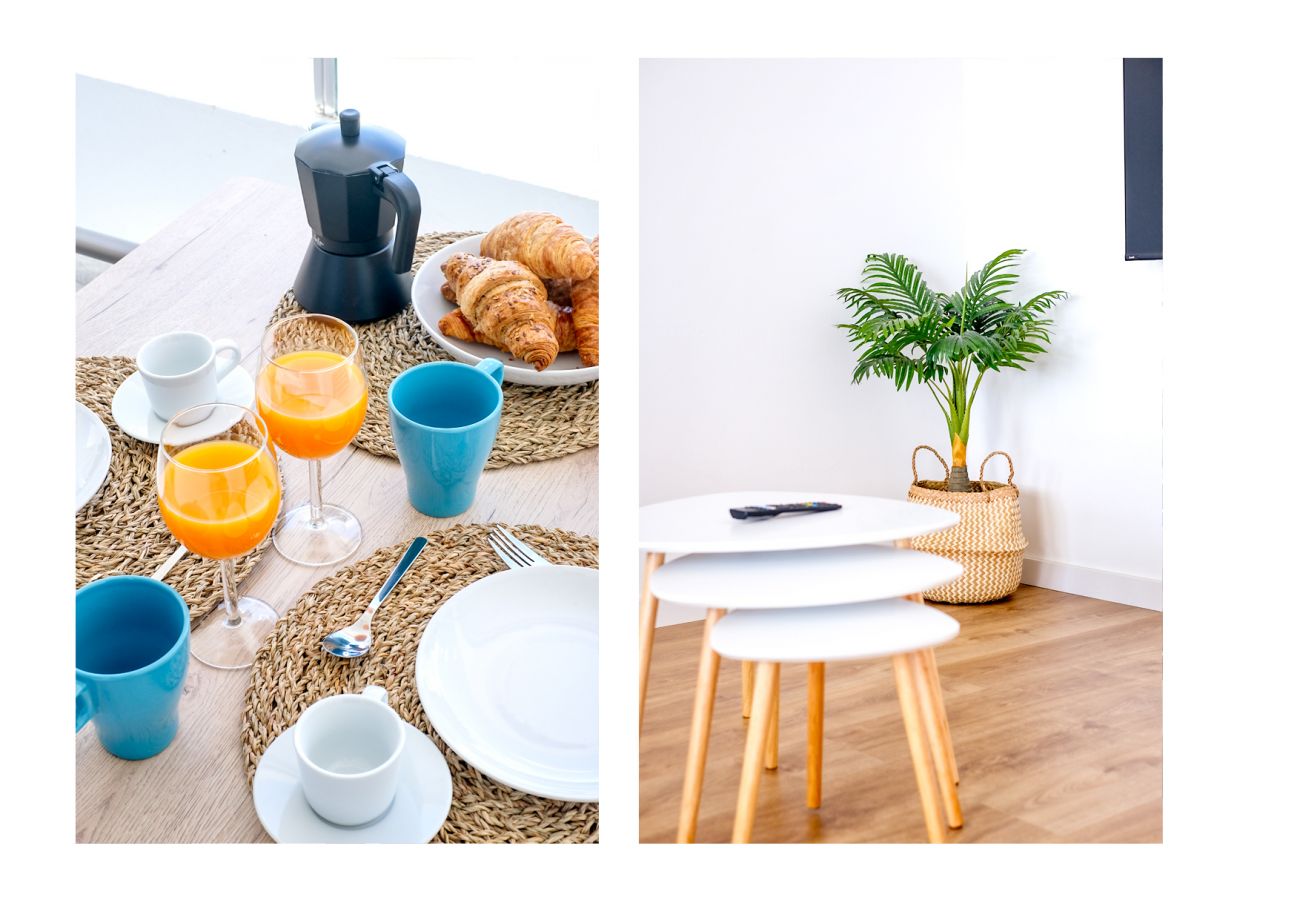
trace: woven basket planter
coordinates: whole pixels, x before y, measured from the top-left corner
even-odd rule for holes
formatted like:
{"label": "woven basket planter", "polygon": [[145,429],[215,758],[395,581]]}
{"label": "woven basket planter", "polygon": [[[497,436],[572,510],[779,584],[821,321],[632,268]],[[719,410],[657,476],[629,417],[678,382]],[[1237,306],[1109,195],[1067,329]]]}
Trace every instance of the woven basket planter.
{"label": "woven basket planter", "polygon": [[[964,572],[957,581],[925,594],[927,600],[946,603],[983,603],[1007,597],[1020,585],[1026,541],[1022,527],[1018,489],[1014,484],[1014,467],[1010,456],[1001,450],[990,453],[981,464],[978,479],[973,481],[971,493],[952,493],[947,490],[948,465],[933,447],[923,445],[915,448],[912,457],[913,481],[908,492],[909,501],[948,510],[961,516],[959,524],[942,532],[915,538],[911,543],[914,548],[952,559],[963,566]],[[921,449],[930,450],[945,468],[944,481],[922,481],[917,476],[916,457]],[[984,467],[997,454],[1006,457],[1009,468],[1008,482],[984,481]]]}

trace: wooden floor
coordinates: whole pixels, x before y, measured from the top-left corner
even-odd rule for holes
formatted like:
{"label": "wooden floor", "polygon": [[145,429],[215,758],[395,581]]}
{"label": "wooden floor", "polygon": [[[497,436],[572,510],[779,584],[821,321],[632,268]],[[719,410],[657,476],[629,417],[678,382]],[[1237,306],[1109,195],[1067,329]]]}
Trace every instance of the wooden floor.
{"label": "wooden floor", "polygon": [[[938,606],[961,621],[961,636],[936,651],[959,769],[965,828],[948,834],[949,842],[1159,842],[1162,838],[1162,618],[1160,613],[1034,587],[1024,587],[1006,602],[967,606]],[[763,774],[753,841],[758,842],[924,842],[926,834],[891,669],[887,660],[827,665],[823,808],[809,811],[804,804],[806,666],[783,666],[780,705],[780,768]],[[670,842],[675,836],[702,622],[657,629],[641,742],[641,842]],[[745,722],[740,715],[740,663],[722,660],[697,838],[700,843],[729,841],[738,787]]]}

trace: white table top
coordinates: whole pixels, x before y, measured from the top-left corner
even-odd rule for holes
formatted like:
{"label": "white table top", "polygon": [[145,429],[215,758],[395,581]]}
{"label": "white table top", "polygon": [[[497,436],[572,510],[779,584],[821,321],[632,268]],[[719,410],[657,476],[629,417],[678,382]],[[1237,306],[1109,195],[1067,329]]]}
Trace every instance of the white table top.
{"label": "white table top", "polygon": [[[887,542],[929,534],[959,523],[959,515],[932,507],[899,500],[857,495],[778,491],[744,491],[695,496],[644,506],[640,508],[639,546],[642,551],[669,553],[763,552],[823,548]],[[737,520],[730,517],[729,508],[742,506],[804,502],[819,501],[838,503],[843,509],[813,514],[788,514],[769,519]]]}
{"label": "white table top", "polygon": [[877,545],[763,553],[695,554],[676,559],[657,569],[651,576],[651,593],[660,600],[700,607],[768,609],[846,604],[897,597],[929,590],[956,580],[964,570],[956,561],[924,552]]}
{"label": "white table top", "polygon": [[721,656],[732,659],[793,663],[865,659],[910,652],[939,645],[955,638],[961,629],[956,619],[932,607],[900,599],[891,599],[865,603],[828,607],[770,610],[743,610],[723,617],[711,631],[711,646]]}

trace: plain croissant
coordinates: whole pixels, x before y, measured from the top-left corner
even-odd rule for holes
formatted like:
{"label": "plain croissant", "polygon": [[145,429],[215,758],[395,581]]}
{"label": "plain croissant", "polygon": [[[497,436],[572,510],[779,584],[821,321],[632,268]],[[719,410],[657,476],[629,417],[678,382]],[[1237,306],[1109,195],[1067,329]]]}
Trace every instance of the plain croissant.
{"label": "plain croissant", "polygon": [[[443,316],[438,323],[439,330],[448,337],[456,339],[497,346],[491,339],[476,330],[459,308]],[[559,352],[574,351],[577,347],[577,341],[572,314],[560,310],[557,314],[555,331]]]}
{"label": "plain croissant", "polygon": [[553,214],[536,212],[525,212],[512,217],[494,228],[481,239],[480,254],[494,259],[519,261],[542,279],[588,279],[597,269],[597,260],[585,238],[571,226]]}
{"label": "plain croissant", "polygon": [[454,289],[459,307],[474,329],[498,346],[542,371],[553,362],[559,350],[555,333],[556,311],[546,300],[546,291],[540,280],[526,267],[516,262],[490,259],[457,252],[443,264],[442,271]]}
{"label": "plain croissant", "polygon": [[[584,366],[595,366],[599,364],[599,267],[587,279],[573,283],[570,294],[579,355]],[[593,254],[599,259],[599,235],[591,243]]]}

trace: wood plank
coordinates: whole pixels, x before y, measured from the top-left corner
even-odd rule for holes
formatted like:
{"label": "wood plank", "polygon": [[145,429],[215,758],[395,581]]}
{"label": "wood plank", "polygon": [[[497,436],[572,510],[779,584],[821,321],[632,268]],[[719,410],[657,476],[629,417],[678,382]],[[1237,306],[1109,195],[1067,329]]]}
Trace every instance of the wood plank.
{"label": "wood plank", "polygon": [[[293,191],[252,179],[236,179],[154,236],[77,294],[77,352],[81,355],[134,354],[149,336],[171,329],[186,329],[234,339],[254,358],[268,316],[295,275],[309,236],[299,197]],[[131,763],[111,757],[98,745],[92,722],[77,737],[76,840],[120,842],[269,841],[256,818],[242,766],[239,727],[249,672],[217,671],[191,661],[181,705],[181,730],[171,746],[154,759]],[[455,519],[431,519],[409,507],[399,464],[351,447],[324,463],[324,498],[355,511],[363,525],[363,541],[355,560],[378,548],[461,522],[531,523],[587,534],[598,533],[597,450],[593,448],[564,458],[485,472],[473,507]],[[246,593],[265,599],[283,613],[317,580],[348,564],[318,569],[292,565],[270,550],[242,586]],[[306,463],[290,459],[285,464],[286,504],[300,503],[306,497]]]}
{"label": "wood plank", "polygon": [[[940,607],[963,623],[961,636],[936,651],[961,779],[965,827],[947,834],[950,842],[1160,842],[1162,833],[1161,613],[1033,587],[1024,587],[1009,601],[987,605]],[[926,835],[888,660],[830,664],[826,666],[823,807],[811,811],[803,804],[805,751],[789,745],[777,772],[763,775],[753,842],[925,842]],[[698,652],[699,622],[659,628],[641,742],[641,841],[671,841],[685,737],[683,706],[693,684],[692,654]],[[740,665],[724,661],[718,683],[715,719],[696,840],[721,843],[729,838],[745,727],[740,717]],[[781,686],[783,727],[801,729],[806,707],[806,679],[790,670]]]}

